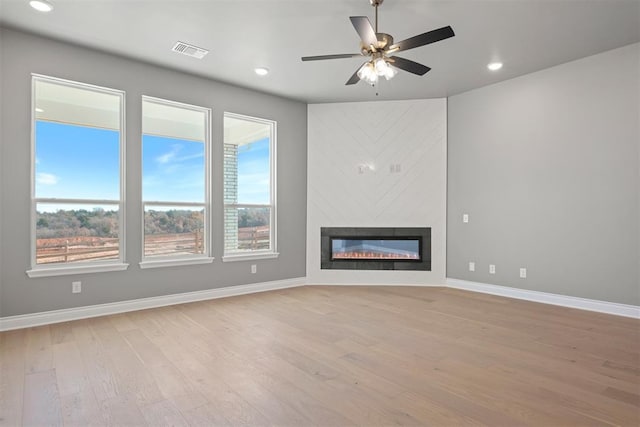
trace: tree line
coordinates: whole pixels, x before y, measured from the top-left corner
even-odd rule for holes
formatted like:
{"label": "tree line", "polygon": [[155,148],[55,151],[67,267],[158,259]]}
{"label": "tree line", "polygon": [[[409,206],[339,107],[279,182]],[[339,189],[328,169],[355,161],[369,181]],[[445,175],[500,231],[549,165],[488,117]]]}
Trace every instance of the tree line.
{"label": "tree line", "polygon": [[[55,238],[85,236],[110,238],[118,236],[118,211],[100,209],[86,210],[82,209],[72,210],[59,210],[55,212],[37,212],[37,221],[36,226],[38,238]],[[171,210],[146,210],[144,220],[145,234],[163,234],[186,233],[194,232],[203,228],[203,210],[198,211],[175,209]],[[238,227],[253,227],[269,224],[269,208],[252,208],[250,209],[238,209]]]}
{"label": "tree line", "polygon": [[38,238],[55,238],[80,236],[105,237],[118,237],[118,215],[117,211],[106,210],[102,209],[86,210],[59,210],[55,212],[37,212],[37,216],[36,229]]}

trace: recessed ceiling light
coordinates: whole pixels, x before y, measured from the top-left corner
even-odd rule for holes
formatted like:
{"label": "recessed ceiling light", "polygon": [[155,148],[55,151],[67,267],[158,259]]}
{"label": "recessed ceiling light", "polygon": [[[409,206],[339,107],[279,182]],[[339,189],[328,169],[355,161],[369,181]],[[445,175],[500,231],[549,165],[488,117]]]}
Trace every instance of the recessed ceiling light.
{"label": "recessed ceiling light", "polygon": [[492,71],[496,71],[502,68],[503,64],[500,62],[492,62],[487,65],[487,68]]}
{"label": "recessed ceiling light", "polygon": [[41,108],[36,107],[35,110],[35,112],[39,113],[43,113],[45,111]]}
{"label": "recessed ceiling light", "polygon": [[268,74],[269,73],[269,69],[264,67],[259,67],[254,69],[255,73],[260,76],[264,76]]}
{"label": "recessed ceiling light", "polygon": [[31,7],[38,11],[43,12],[49,12],[53,10],[53,6],[49,1],[45,0],[31,0],[29,3]]}

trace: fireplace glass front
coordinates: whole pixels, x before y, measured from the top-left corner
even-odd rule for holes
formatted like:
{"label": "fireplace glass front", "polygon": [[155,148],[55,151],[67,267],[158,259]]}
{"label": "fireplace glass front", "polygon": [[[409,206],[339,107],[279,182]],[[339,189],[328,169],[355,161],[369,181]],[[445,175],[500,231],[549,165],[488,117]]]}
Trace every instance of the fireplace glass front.
{"label": "fireplace glass front", "polygon": [[331,237],[331,261],[337,261],[343,260],[348,261],[356,260],[363,261],[369,260],[376,261],[421,261],[421,237],[378,237],[369,239],[342,237]]}

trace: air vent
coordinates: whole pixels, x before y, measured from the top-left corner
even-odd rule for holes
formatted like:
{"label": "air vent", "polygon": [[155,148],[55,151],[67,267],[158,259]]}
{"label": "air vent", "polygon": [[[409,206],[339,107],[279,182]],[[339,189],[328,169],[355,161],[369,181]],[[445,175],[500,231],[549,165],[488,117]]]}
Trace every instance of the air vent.
{"label": "air vent", "polygon": [[172,51],[179,53],[199,59],[202,59],[209,51],[205,49],[179,41],[173,46]]}

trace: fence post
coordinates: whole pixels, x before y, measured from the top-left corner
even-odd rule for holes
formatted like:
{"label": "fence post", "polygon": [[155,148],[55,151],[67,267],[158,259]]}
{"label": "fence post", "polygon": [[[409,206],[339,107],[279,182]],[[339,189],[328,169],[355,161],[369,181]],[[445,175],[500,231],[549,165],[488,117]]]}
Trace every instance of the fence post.
{"label": "fence post", "polygon": [[65,242],[65,252],[64,259],[65,263],[68,262],[69,246],[69,242],[67,239]]}
{"label": "fence post", "polygon": [[195,230],[195,238],[194,249],[194,253],[200,253],[199,248],[199,230],[197,227]]}
{"label": "fence post", "polygon": [[251,244],[253,250],[257,249],[257,227],[252,227],[251,234],[252,243]]}

